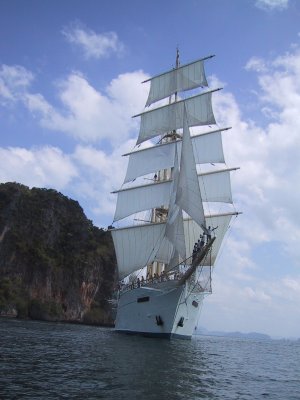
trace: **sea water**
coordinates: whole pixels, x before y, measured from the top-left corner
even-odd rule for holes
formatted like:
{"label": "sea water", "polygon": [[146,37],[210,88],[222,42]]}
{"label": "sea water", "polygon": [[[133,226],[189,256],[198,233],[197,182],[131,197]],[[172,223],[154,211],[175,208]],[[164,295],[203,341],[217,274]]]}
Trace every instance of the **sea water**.
{"label": "sea water", "polygon": [[0,399],[86,399],[138,399],[142,400],[217,399],[260,399],[285,400],[300,399],[300,341],[278,340],[256,340],[216,337],[198,336],[190,341],[155,339],[117,334],[112,329],[81,325],[0,319]]}

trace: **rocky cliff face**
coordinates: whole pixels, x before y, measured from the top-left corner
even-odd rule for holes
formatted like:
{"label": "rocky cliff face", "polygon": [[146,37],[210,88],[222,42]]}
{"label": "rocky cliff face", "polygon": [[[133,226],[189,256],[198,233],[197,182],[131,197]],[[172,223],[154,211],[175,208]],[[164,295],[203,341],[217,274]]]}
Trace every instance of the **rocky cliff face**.
{"label": "rocky cliff face", "polygon": [[0,184],[0,314],[49,320],[81,321],[104,324],[112,323],[111,310],[108,301],[111,297],[115,280],[115,257],[110,233],[96,227],[85,216],[82,209],[78,203],[53,190],[30,188],[16,183]]}

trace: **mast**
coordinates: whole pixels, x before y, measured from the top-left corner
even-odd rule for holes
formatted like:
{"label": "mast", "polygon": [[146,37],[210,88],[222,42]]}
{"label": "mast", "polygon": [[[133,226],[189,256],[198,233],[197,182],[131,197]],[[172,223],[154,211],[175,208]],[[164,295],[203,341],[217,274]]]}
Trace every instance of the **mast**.
{"label": "mast", "polygon": [[[178,69],[180,65],[179,56],[179,49],[177,46],[176,53],[176,67],[174,68]],[[175,93],[175,102],[177,102],[177,90]]]}
{"label": "mast", "polygon": [[[166,220],[168,211],[167,208],[161,207],[160,208],[156,208],[152,210],[152,222],[165,222]],[[154,262],[151,266],[147,266],[147,274],[155,274],[153,273],[161,274],[165,267],[164,263],[158,262]],[[155,174],[157,177],[158,182],[170,180],[172,175],[172,167],[168,169],[163,169],[158,171],[158,175]],[[176,141],[176,130],[174,130],[168,134],[164,135],[162,133],[160,141],[163,144],[168,143],[172,141]],[[176,51],[176,56],[175,69],[178,69],[180,65],[179,56],[179,50],[177,46]],[[177,101],[177,90],[174,95],[174,103],[178,102]],[[172,102],[172,95],[169,96],[169,104],[173,103]]]}
{"label": "mast", "polygon": [[[179,259],[184,260],[192,255],[194,245],[203,231],[203,226],[218,227],[217,236],[212,249],[209,265],[213,265],[233,214],[227,213],[232,204],[230,174],[231,168],[226,168],[223,151],[221,132],[230,128],[211,127],[215,122],[211,101],[212,93],[219,89],[201,91],[197,94],[183,98],[178,94],[193,89],[207,86],[203,63],[211,56],[181,66],[177,47],[175,65],[172,70],[149,79],[151,85],[146,106],[163,99],[167,101],[166,105],[150,109],[138,115],[141,119],[140,130],[137,145],[153,138],[160,138],[158,144],[142,149],[136,149],[130,153],[127,171],[123,187],[115,192],[117,196],[117,203],[114,221],[118,221],[128,217],[132,220],[137,212],[151,212],[151,221],[145,221],[145,216],[134,220],[147,222],[143,224],[133,224],[124,228],[116,228],[111,231],[115,246],[120,277],[124,277],[146,266],[148,271],[159,273],[168,265],[167,269],[179,264]],[[190,130],[192,126],[207,126],[207,131],[200,130],[191,137]],[[201,174],[197,173],[197,165],[205,165]],[[148,181],[149,173],[153,178],[146,185],[142,177]],[[173,264],[177,256],[178,262]],[[213,216],[212,212],[220,213]]]}

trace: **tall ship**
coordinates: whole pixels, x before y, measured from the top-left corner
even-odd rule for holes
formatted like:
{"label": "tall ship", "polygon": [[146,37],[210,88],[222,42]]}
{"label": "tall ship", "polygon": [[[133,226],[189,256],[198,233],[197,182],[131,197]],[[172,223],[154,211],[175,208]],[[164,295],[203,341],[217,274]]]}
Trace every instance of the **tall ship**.
{"label": "tall ship", "polygon": [[113,226],[111,230],[117,259],[119,282],[115,331],[167,338],[191,338],[196,328],[204,297],[212,292],[211,284],[212,270],[216,262],[225,235],[228,230],[231,219],[238,214],[233,205],[230,178],[230,172],[238,168],[228,168],[225,163],[222,142],[222,132],[231,128],[217,126],[213,112],[211,96],[221,88],[209,89],[203,64],[214,56],[209,56],[184,65],[180,65],[178,49],[174,68],[147,80],[150,89],[144,112],[134,116],[140,118],[140,129],[135,148],[125,156],[129,157],[126,175],[122,187],[115,192],[117,200]]}

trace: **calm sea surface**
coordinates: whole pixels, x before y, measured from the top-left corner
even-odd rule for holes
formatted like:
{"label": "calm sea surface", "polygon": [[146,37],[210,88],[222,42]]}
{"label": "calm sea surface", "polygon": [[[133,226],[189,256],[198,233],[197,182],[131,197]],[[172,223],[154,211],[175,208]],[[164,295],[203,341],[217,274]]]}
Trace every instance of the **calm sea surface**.
{"label": "calm sea surface", "polygon": [[300,342],[286,341],[262,341],[202,336],[191,341],[150,339],[118,334],[109,329],[86,326],[0,319],[0,399],[119,399],[161,400],[194,399],[275,399],[281,400],[300,399]]}

